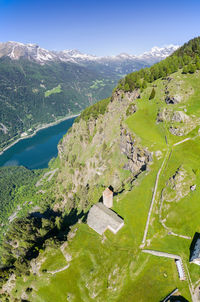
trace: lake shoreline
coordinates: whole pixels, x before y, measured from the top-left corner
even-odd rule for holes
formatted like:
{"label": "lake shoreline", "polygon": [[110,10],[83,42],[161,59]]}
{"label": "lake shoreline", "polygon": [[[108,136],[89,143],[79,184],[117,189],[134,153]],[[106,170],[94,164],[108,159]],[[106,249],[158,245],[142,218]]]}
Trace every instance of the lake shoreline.
{"label": "lake shoreline", "polygon": [[29,135],[27,135],[23,137],[18,138],[18,139],[6,147],[1,151],[0,152],[0,156],[6,151],[19,142],[19,141],[30,138],[36,135],[39,131],[44,129],[49,128],[58,124],[66,120],[79,116],[81,114],[73,114],[75,115],[68,116],[58,120],[50,123],[48,124],[44,124],[40,126],[36,129],[35,129],[33,133]]}

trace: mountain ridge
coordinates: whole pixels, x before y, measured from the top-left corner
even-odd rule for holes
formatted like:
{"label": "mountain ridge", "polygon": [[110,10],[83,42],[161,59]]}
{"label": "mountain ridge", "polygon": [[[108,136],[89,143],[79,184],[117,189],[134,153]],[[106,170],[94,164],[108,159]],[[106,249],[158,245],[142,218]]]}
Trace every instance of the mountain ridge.
{"label": "mountain ridge", "polygon": [[69,49],[58,51],[53,51],[47,50],[43,48],[36,44],[26,44],[19,42],[11,41],[6,42],[0,42],[0,57],[7,56],[12,59],[17,60],[22,57],[24,57],[30,60],[33,60],[39,63],[44,64],[50,61],[62,61],[67,62],[80,63],[86,61],[93,61],[100,62],[112,60],[125,60],[125,59],[142,61],[147,59],[149,62],[153,62],[156,60],[160,60],[168,56],[180,47],[177,45],[170,45],[163,47],[159,47],[155,46],[149,51],[147,51],[142,54],[138,55],[134,55],[125,53],[121,53],[117,55],[103,56],[97,56],[83,53],[78,50],[74,49]]}

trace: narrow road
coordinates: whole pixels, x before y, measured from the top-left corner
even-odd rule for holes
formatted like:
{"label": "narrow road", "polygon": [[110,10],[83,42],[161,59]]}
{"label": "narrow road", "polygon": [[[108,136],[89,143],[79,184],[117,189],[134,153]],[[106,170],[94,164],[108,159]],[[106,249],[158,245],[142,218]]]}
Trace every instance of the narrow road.
{"label": "narrow road", "polygon": [[149,211],[148,214],[146,225],[141,246],[139,247],[143,248],[145,246],[146,240],[147,235],[150,221],[151,215],[153,208],[156,196],[158,184],[159,179],[160,175],[160,174],[167,159],[169,155],[169,149],[168,149],[165,155],[164,159],[160,168],[157,174],[155,183],[154,190]]}

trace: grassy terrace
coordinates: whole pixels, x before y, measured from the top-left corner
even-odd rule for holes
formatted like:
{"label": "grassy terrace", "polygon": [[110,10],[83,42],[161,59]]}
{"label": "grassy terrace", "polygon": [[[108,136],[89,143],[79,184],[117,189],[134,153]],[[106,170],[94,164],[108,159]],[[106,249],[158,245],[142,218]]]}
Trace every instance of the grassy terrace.
{"label": "grassy terrace", "polygon": [[[128,118],[126,122],[130,129],[139,140],[141,144],[151,151],[162,151],[161,158],[156,158],[154,152],[154,160],[148,171],[139,176],[132,191],[124,193],[115,198],[114,209],[118,214],[124,218],[125,226],[115,235],[108,231],[101,237],[83,223],[75,225],[73,229],[77,229],[73,240],[69,240],[64,252],[72,256],[69,268],[53,275],[49,272],[66,266],[67,262],[60,250],[50,250],[40,255],[41,266],[39,276],[33,275],[17,280],[17,284],[13,291],[13,298],[18,297],[29,287],[35,288],[33,293],[29,293],[28,300],[36,302],[93,301],[125,301],[150,302],[160,301],[170,292],[177,287],[182,295],[191,302],[191,298],[187,281],[180,281],[178,275],[174,261],[170,259],[162,258],[142,253],[140,247],[142,240],[157,174],[161,166],[167,150],[173,151],[161,173],[158,184],[158,188],[147,237],[147,244],[145,248],[177,254],[181,256],[190,273],[193,285],[198,281],[200,273],[200,267],[189,263],[189,251],[191,240],[170,235],[168,230],[163,227],[160,220],[160,214],[165,221],[165,225],[176,234],[192,237],[195,232],[200,232],[199,218],[200,214],[200,209],[198,197],[200,192],[200,157],[200,146],[196,128],[186,135],[181,137],[172,135],[169,130],[170,126],[169,122],[157,123],[156,120],[159,109],[170,108],[175,111],[186,109],[188,115],[195,114],[196,118],[200,118],[200,97],[199,93],[200,81],[199,73],[185,76],[178,72],[172,75],[176,82],[172,81],[167,85],[171,94],[177,92],[175,84],[179,83],[178,93],[184,97],[181,103],[174,105],[165,105],[164,96],[165,81],[159,80],[155,81],[156,98],[148,101],[153,86],[147,87],[136,102],[138,111]],[[182,164],[186,169],[195,171],[197,189],[176,202],[164,202],[161,211],[161,193],[167,182]],[[186,138],[192,139],[177,146],[172,145]]]}

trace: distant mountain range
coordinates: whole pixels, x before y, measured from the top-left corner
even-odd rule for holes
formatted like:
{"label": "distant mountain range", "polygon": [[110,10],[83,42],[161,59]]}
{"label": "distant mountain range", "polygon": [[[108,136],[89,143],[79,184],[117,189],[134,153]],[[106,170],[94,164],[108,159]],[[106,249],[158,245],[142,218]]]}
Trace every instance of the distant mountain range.
{"label": "distant mountain range", "polygon": [[43,64],[51,61],[55,61],[68,62],[80,64],[80,63],[93,62],[104,64],[115,61],[117,62],[130,61],[135,61],[147,64],[152,64],[161,60],[165,58],[174,52],[179,46],[175,45],[171,45],[161,48],[157,47],[153,47],[150,51],[137,56],[124,53],[114,56],[104,56],[104,57],[92,55],[84,54],[77,50],[50,51],[43,48],[35,44],[25,44],[18,42],[8,41],[10,42],[0,43],[0,57],[7,56],[14,60],[17,60],[21,58],[25,58],[29,60],[32,60],[38,63]]}
{"label": "distant mountain range", "polygon": [[5,43],[0,43],[0,152],[6,147],[14,141],[18,139],[23,135],[32,133],[42,124],[48,124],[64,117],[68,115],[80,113],[84,108],[100,100],[109,96],[119,80],[125,75],[132,72],[151,65],[163,59],[179,47],[173,45],[162,48],[154,47],[151,51],[138,56],[123,54],[115,56],[99,57],[92,55],[83,54],[77,50],[64,50],[59,52],[46,50],[34,44],[25,44],[17,42],[7,42]]}

